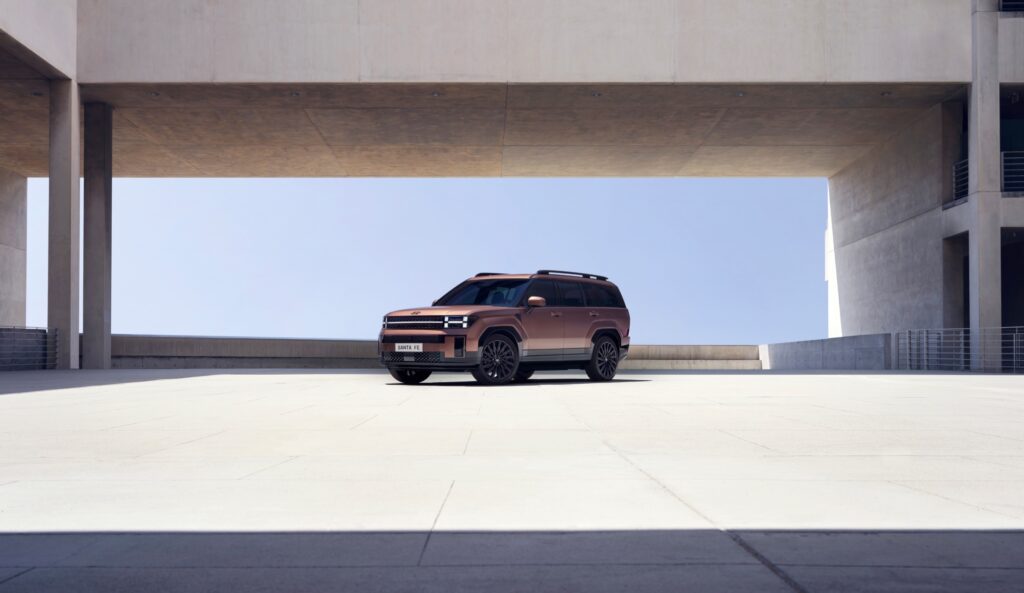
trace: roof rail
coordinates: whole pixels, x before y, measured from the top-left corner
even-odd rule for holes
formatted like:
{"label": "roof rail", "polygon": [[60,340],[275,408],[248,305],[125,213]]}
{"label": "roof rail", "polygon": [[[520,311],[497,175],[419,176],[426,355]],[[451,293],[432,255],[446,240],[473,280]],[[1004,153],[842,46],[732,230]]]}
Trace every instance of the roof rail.
{"label": "roof rail", "polygon": [[609,277],[594,274],[557,270],[551,270],[543,269],[537,271],[537,275],[567,275],[593,279],[607,281]]}
{"label": "roof rail", "polygon": [[475,277],[488,276],[499,275],[504,275],[504,273],[486,272],[482,272],[475,274],[474,278]]}

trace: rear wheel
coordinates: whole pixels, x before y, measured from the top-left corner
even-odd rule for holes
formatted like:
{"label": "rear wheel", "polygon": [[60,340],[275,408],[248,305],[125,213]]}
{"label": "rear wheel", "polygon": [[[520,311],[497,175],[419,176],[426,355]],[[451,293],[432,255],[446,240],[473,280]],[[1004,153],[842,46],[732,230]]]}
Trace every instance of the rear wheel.
{"label": "rear wheel", "polygon": [[397,369],[389,368],[388,370],[392,377],[404,384],[411,385],[422,383],[425,380],[431,375],[431,371],[427,370],[407,369]]}
{"label": "rear wheel", "polygon": [[616,373],[619,360],[619,349],[614,340],[607,336],[602,336],[595,342],[591,359],[585,369],[588,376],[591,380],[600,381],[608,381],[613,379]]}
{"label": "rear wheel", "polygon": [[525,368],[521,366],[516,372],[514,378],[514,382],[524,382],[528,380],[534,373],[534,369],[530,368]]}
{"label": "rear wheel", "polygon": [[487,385],[507,384],[515,378],[519,364],[517,345],[509,338],[500,334],[487,338],[480,348],[480,362],[471,372],[477,382]]}

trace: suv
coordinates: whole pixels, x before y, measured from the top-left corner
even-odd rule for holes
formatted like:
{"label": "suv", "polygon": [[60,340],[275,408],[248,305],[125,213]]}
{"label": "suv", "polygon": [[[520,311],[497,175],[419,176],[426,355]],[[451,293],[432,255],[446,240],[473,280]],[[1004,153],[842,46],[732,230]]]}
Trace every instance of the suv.
{"label": "suv", "polygon": [[553,270],[541,270],[534,274],[481,273],[461,283],[428,307],[395,311],[385,315],[378,345],[381,361],[395,379],[406,384],[417,384],[428,378],[433,371],[470,371],[478,382],[493,385],[526,380],[537,370],[583,369],[592,380],[607,381],[614,377],[619,363],[628,354],[630,317],[618,288],[603,276]]}

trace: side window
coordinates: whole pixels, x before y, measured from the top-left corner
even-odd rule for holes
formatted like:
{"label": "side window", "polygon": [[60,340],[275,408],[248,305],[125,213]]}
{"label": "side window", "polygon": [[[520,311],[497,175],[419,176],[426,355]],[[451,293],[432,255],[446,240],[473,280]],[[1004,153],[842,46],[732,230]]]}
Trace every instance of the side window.
{"label": "side window", "polygon": [[559,304],[554,282],[543,280],[534,280],[531,284],[526,294],[526,298],[533,296],[539,296],[545,298],[548,306],[558,306]]}
{"label": "side window", "polygon": [[557,282],[559,290],[561,296],[562,306],[571,307],[584,307],[584,301],[582,288],[579,283],[573,282]]}
{"label": "side window", "polygon": [[614,307],[616,306],[614,297],[606,287],[592,283],[584,283],[584,289],[588,307]]}
{"label": "side window", "polygon": [[613,286],[610,286],[606,288],[611,294],[613,302],[611,306],[621,308],[625,308],[626,306],[623,299],[621,293],[617,287]]}

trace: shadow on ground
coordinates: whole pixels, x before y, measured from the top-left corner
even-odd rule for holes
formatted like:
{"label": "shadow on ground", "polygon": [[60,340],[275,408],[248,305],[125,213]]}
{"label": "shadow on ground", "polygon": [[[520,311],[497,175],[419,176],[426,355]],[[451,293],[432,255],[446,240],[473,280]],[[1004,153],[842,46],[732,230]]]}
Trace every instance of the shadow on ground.
{"label": "shadow on ground", "polygon": [[165,591],[169,592],[302,591],[449,592],[468,591],[523,592],[605,591],[845,592],[950,591],[979,593],[1021,591],[1024,580],[1024,531],[761,531],[667,530],[661,531],[493,532],[435,532],[69,533],[0,534],[0,592],[72,591],[79,592]]}
{"label": "shadow on ground", "polygon": [[[534,377],[524,382],[487,386],[482,385],[473,380],[441,381],[433,380],[429,380],[413,387],[470,387],[497,388],[516,387],[523,388],[540,385],[563,385],[596,383],[586,378],[538,378],[536,374]],[[628,379],[617,377],[612,383],[650,382],[650,379]],[[388,385],[403,385],[398,382],[392,382]]]}

